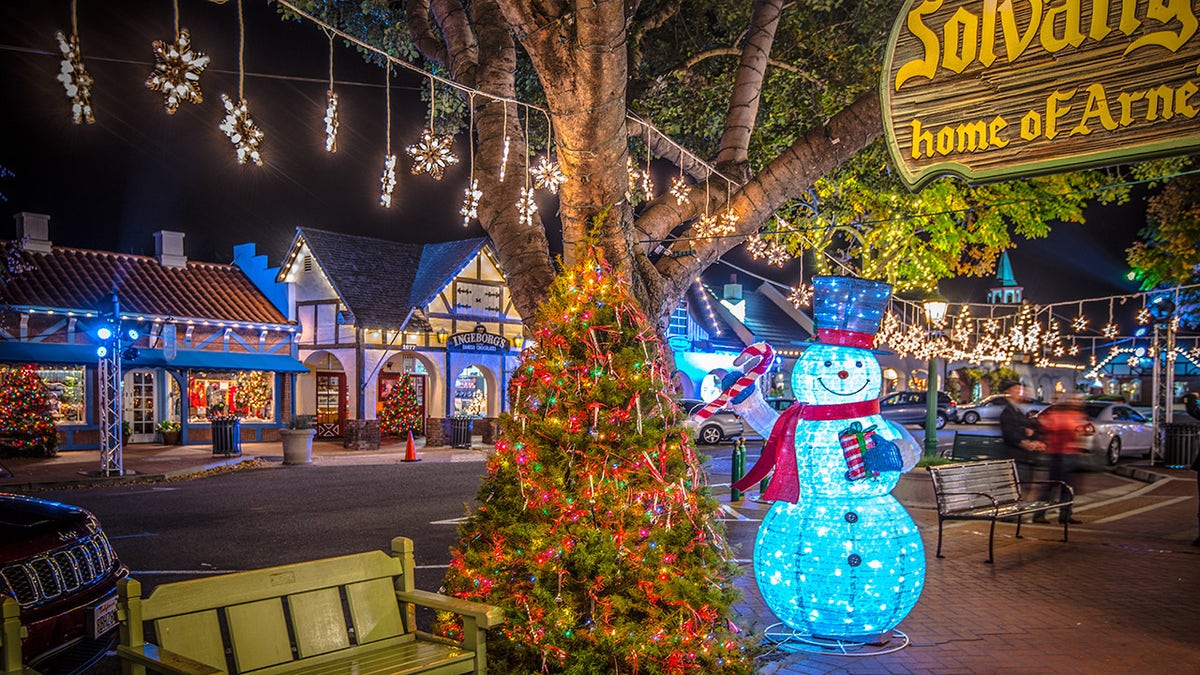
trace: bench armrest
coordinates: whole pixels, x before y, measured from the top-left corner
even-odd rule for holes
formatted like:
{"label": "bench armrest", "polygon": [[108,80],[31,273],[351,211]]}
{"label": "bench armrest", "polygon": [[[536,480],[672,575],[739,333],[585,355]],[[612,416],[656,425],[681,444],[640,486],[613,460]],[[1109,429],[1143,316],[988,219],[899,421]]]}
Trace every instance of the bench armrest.
{"label": "bench armrest", "polygon": [[130,647],[118,644],[117,652],[122,661],[128,661],[168,675],[223,675],[225,671],[172,652],[164,650],[153,644],[146,644],[139,647]]}
{"label": "bench armrest", "polygon": [[485,629],[499,625],[504,621],[503,609],[487,604],[462,599],[422,590],[398,591],[396,595],[399,601],[411,603],[437,610],[445,611],[473,618],[477,621],[479,627]]}

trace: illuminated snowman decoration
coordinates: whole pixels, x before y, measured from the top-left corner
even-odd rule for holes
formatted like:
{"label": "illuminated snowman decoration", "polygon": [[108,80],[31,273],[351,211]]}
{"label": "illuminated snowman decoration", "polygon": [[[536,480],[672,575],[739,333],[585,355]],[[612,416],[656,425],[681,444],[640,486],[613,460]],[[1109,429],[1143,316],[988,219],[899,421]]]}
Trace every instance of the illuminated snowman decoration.
{"label": "illuminated snowman decoration", "polygon": [[765,437],[770,437],[759,462],[735,487],[745,490],[774,469],[773,479],[763,498],[775,501],[759,528],[754,551],[755,580],[768,606],[788,626],[807,636],[857,642],[879,642],[914,608],[923,586],[925,563],[923,545],[916,525],[901,504],[890,494],[902,472],[912,469],[920,456],[920,448],[907,430],[880,417],[878,405],[882,375],[871,346],[891,290],[886,283],[839,277],[819,277],[814,280],[814,317],[819,341],[805,349],[795,366],[791,384],[798,404],[780,416],[765,403],[757,387],[747,399],[730,407]]}

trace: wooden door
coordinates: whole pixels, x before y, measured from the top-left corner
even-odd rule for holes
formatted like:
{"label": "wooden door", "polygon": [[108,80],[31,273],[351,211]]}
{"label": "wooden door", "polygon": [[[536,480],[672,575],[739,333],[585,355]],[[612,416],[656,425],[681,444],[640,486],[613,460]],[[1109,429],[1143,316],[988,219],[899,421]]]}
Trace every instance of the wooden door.
{"label": "wooden door", "polygon": [[347,410],[346,391],[346,378],[345,373],[337,372],[316,372],[316,436],[322,438],[342,437]]}

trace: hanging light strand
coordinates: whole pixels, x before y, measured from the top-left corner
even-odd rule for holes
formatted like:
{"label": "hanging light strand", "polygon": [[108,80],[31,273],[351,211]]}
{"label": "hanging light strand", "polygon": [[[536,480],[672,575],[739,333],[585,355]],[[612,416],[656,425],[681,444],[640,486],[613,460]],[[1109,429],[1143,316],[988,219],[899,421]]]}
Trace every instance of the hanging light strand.
{"label": "hanging light strand", "polygon": [[62,83],[67,97],[71,100],[72,120],[74,124],[94,124],[95,120],[90,98],[92,86],[94,82],[83,63],[77,27],[77,7],[76,0],[71,1],[71,33],[69,38],[60,31],[55,34],[63,58],[59,74],[56,79]]}
{"label": "hanging light strand", "polygon": [[325,125],[325,148],[327,152],[337,152],[337,137],[339,124],[338,111],[338,96],[334,89],[334,33],[327,28],[322,27],[329,41],[329,83],[327,93],[327,104],[323,120]]}
{"label": "hanging light strand", "polygon": [[384,168],[380,181],[381,189],[380,204],[388,209],[392,204],[392,194],[396,184],[395,172],[396,156],[391,153],[390,144],[391,122],[390,89],[390,70],[391,66],[390,61],[385,64],[385,94],[386,116],[386,144]]}
{"label": "hanging light strand", "polygon": [[237,0],[239,33],[238,72],[238,101],[237,105],[226,95],[222,93],[222,100],[227,114],[223,119],[219,127],[227,136],[235,147],[238,163],[243,164],[250,161],[259,166],[263,164],[259,148],[264,136],[263,130],[256,126],[249,114],[247,103],[244,97],[244,60],[245,30],[242,0]]}
{"label": "hanging light strand", "polygon": [[470,168],[470,176],[469,183],[464,192],[464,202],[459,214],[463,216],[463,227],[469,226],[471,220],[478,217],[478,208],[482,192],[478,187],[478,183],[474,173],[475,168],[474,157],[474,125],[475,95],[472,91],[468,96],[469,120],[467,133],[468,141]]}

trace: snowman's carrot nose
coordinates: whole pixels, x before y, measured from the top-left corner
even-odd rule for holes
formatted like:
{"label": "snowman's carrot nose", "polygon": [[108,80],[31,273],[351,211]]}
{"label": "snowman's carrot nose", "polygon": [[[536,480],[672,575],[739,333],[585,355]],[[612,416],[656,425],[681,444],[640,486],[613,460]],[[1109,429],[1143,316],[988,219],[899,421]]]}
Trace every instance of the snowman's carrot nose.
{"label": "snowman's carrot nose", "polygon": [[843,370],[838,372],[838,374],[839,378],[844,379],[848,378],[849,374],[847,371]]}

